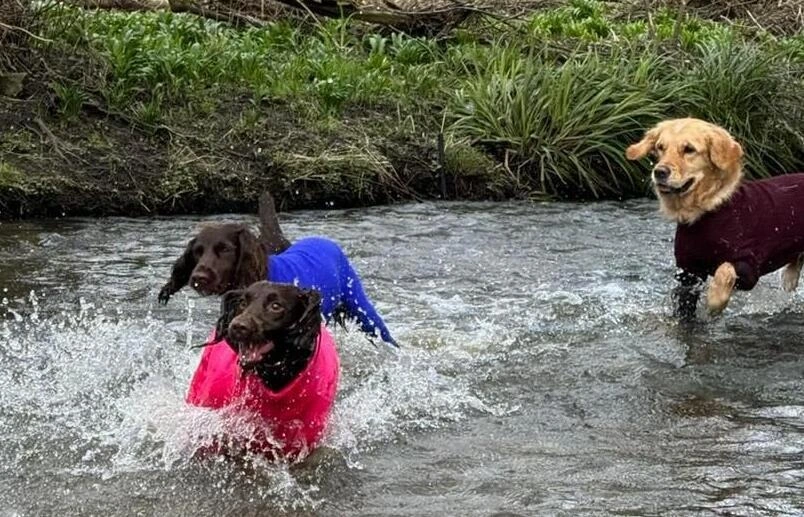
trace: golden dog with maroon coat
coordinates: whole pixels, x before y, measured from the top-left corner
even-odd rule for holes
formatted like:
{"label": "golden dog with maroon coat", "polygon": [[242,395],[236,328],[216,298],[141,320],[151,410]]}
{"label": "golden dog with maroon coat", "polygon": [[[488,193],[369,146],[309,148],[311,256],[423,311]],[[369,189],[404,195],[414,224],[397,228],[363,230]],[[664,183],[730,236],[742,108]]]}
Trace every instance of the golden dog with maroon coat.
{"label": "golden dog with maroon coat", "polygon": [[790,174],[759,181],[742,182],[742,148],[725,129],[698,119],[684,118],[664,121],[647,131],[642,140],[630,146],[626,152],[627,159],[636,160],[651,154],[657,159],[652,172],[652,180],[663,213],[676,222],[675,251],[676,264],[682,270],[679,276],[681,287],[678,310],[680,315],[687,318],[694,316],[701,285],[709,276],[713,277],[707,291],[707,307],[710,314],[718,314],[725,309],[735,289],[751,290],[760,277],[783,267],[782,284],[786,291],[794,291],[798,284],[804,250],[804,174]]}

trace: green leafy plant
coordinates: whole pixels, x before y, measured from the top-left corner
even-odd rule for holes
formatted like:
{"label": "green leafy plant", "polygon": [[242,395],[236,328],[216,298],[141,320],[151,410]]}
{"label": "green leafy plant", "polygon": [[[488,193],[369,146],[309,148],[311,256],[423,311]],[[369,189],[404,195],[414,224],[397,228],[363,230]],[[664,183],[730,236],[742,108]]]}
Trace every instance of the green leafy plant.
{"label": "green leafy plant", "polygon": [[728,41],[710,41],[699,46],[688,70],[680,70],[679,81],[687,81],[690,87],[686,95],[679,99],[678,108],[681,113],[709,120],[728,128],[743,143],[748,169],[752,175],[762,177],[793,170],[799,165],[804,154],[804,80],[804,68],[788,65],[783,50],[763,48],[755,44],[738,44]]}
{"label": "green leafy plant", "polygon": [[78,85],[55,82],[51,86],[58,100],[57,106],[59,114],[67,120],[77,117],[81,111],[83,104],[88,100],[88,96]]}
{"label": "green leafy plant", "polygon": [[541,191],[573,197],[601,197],[615,194],[632,195],[643,189],[640,169],[623,158],[623,149],[647,126],[662,118],[674,98],[685,88],[683,84],[666,84],[656,72],[664,66],[664,59],[656,56],[605,55],[592,51],[562,63],[551,62],[538,55],[522,57],[513,49],[507,49],[456,92],[451,107],[455,117],[452,128],[458,135],[467,137],[498,155],[507,154],[506,160],[528,174],[531,185]]}

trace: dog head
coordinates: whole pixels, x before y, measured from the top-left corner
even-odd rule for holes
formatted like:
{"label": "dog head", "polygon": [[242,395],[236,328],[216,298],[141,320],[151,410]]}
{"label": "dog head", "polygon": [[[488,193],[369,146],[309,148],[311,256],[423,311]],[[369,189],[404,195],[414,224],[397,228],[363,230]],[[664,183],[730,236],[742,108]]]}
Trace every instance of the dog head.
{"label": "dog head", "polygon": [[266,277],[266,254],[259,242],[246,225],[234,223],[206,224],[194,238],[190,240],[181,256],[175,262],[171,273],[171,277],[160,293],[159,298],[164,304],[172,294],[188,284],[201,295],[222,294],[230,289],[243,288]]}
{"label": "dog head", "polygon": [[664,213],[678,222],[692,223],[707,211],[714,210],[729,198],[737,187],[742,176],[742,148],[725,129],[699,119],[685,118],[664,121],[647,131],[642,140],[628,147],[626,157],[630,160],[640,159],[650,154],[655,158],[655,164],[652,170],[652,182]]}
{"label": "dog head", "polygon": [[291,363],[306,362],[314,350],[321,323],[321,299],[318,291],[301,289],[292,285],[259,281],[244,290],[229,291],[223,297],[221,315],[216,326],[217,339],[225,339],[238,355],[238,361],[244,373],[255,370],[264,377],[270,368],[293,369]]}

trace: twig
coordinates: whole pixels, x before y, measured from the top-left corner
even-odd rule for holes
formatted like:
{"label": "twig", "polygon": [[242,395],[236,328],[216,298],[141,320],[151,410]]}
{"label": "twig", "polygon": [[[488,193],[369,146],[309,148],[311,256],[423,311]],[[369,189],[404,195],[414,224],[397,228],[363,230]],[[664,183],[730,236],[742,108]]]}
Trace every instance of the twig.
{"label": "twig", "polygon": [[447,200],[446,179],[446,168],[445,145],[444,132],[439,132],[437,136],[437,141],[438,163],[441,196],[443,200]]}
{"label": "twig", "polygon": [[67,160],[66,156],[61,152],[60,145],[58,139],[49,129],[41,118],[35,116],[34,121],[48,140],[50,141],[55,151],[63,160]]}
{"label": "twig", "polygon": [[53,41],[49,39],[43,38],[34,34],[23,28],[6,24],[0,21],[0,27],[9,30],[14,30],[22,32],[27,35],[39,41],[46,43],[53,43]]}
{"label": "twig", "polygon": [[171,12],[186,12],[218,21],[233,23],[236,25],[240,24],[248,26],[261,27],[265,26],[266,22],[244,14],[240,14],[230,10],[223,12],[215,11],[183,1],[179,3],[169,2]]}
{"label": "twig", "polygon": [[759,30],[764,32],[766,30],[758,21],[753,14],[749,9],[746,9],[746,14],[757,27]]}

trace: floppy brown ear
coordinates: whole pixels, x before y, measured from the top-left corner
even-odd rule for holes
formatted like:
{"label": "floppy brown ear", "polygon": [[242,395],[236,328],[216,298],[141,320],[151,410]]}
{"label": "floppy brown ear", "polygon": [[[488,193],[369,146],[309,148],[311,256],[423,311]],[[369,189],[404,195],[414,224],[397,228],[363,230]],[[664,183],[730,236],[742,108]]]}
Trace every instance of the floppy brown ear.
{"label": "floppy brown ear", "polygon": [[320,326],[321,318],[321,296],[318,290],[312,289],[302,289],[299,295],[300,300],[304,307],[303,313],[292,326],[293,328],[308,329],[312,332]]}
{"label": "floppy brown ear", "polygon": [[233,274],[232,287],[237,288],[244,288],[258,281],[265,280],[267,264],[267,259],[263,248],[257,239],[247,227],[243,226],[238,231],[238,235],[237,239],[238,245],[236,262]]}
{"label": "floppy brown ear", "polygon": [[239,313],[240,304],[243,299],[244,290],[233,290],[225,293],[222,298],[221,305],[221,313],[216,323],[215,332],[215,342],[226,339],[228,335],[228,329],[231,322]]}
{"label": "floppy brown ear", "polygon": [[642,140],[628,147],[625,154],[627,159],[632,160],[637,160],[643,158],[650,153],[653,149],[659,136],[660,131],[658,125],[646,132]]}
{"label": "floppy brown ear", "polygon": [[172,295],[188,284],[192,272],[195,267],[197,262],[192,250],[195,243],[195,237],[188,242],[188,244],[182,254],[175,262],[172,269],[170,278],[162,288],[158,296],[158,301],[163,304],[166,304]]}
{"label": "floppy brown ear", "polygon": [[305,302],[305,314],[311,312],[315,312],[320,313],[321,309],[321,295],[319,291],[315,289],[306,289],[302,291],[302,296]]}
{"label": "floppy brown ear", "polygon": [[739,174],[743,152],[741,145],[733,139],[728,132],[721,128],[714,128],[710,133],[708,137],[710,161],[720,170],[727,173]]}

